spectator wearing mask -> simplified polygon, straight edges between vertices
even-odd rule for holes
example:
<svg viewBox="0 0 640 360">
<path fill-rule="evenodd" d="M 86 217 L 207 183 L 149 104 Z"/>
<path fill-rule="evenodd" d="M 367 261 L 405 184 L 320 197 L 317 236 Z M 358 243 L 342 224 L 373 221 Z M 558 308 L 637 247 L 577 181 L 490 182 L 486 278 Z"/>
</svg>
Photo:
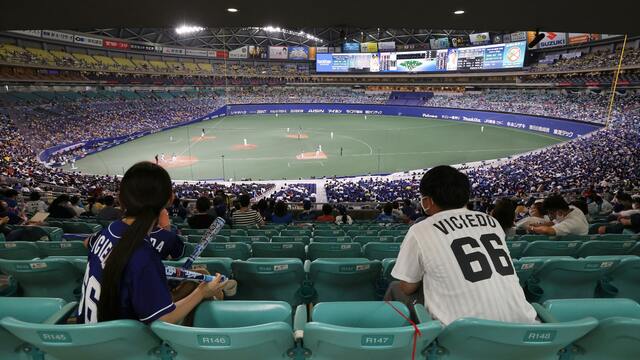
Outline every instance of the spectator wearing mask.
<svg viewBox="0 0 640 360">
<path fill-rule="evenodd" d="M 63 219 L 72 218 L 76 217 L 75 211 L 71 208 L 69 195 L 64 194 L 59 196 L 55 199 L 53 201 L 49 207 L 48 211 L 49 213 L 49 217 Z"/>
<path fill-rule="evenodd" d="M 115 208 L 115 201 L 114 196 L 108 195 L 103 198 L 104 209 L 103 207 L 97 215 L 96 218 L 100 220 L 112 221 L 120 219 L 122 216 L 122 210 Z"/>
<path fill-rule="evenodd" d="M 213 222 L 217 217 L 209 213 L 211 209 L 211 201 L 205 196 L 201 196 L 196 201 L 196 209 L 197 213 L 188 218 L 187 222 L 188 222 L 190 228 L 195 229 L 207 229 Z"/>
<path fill-rule="evenodd" d="M 348 215 L 347 208 L 344 206 L 339 206 L 338 208 L 339 214 L 336 218 L 335 224 L 340 225 L 345 225 L 345 224 L 349 225 L 353 224 L 353 219 Z"/>
<path fill-rule="evenodd" d="M 529 216 L 525 217 L 521 220 L 516 223 L 516 231 L 527 231 L 530 225 L 550 224 L 550 221 L 546 218 L 543 206 L 543 200 L 537 200 L 529 207 Z"/>
<path fill-rule="evenodd" d="M 591 217 L 594 217 L 602 215 L 608 215 L 613 211 L 613 207 L 611 203 L 604 199 L 600 196 L 592 192 L 587 199 L 588 212 Z"/>
<path fill-rule="evenodd" d="M 516 235 L 515 226 L 515 209 L 513 203 L 510 199 L 501 199 L 496 202 L 495 206 L 490 215 L 496 219 L 503 230 L 507 239 Z"/>
<path fill-rule="evenodd" d="M 329 204 L 324 204 L 322 207 L 322 215 L 317 217 L 315 222 L 325 222 L 332 223 L 336 221 L 335 215 L 334 217 L 333 214 L 333 207 Z"/>
<path fill-rule="evenodd" d="M 32 215 L 38 212 L 45 212 L 47 209 L 47 205 L 43 200 L 42 202 L 40 193 L 36 191 L 32 191 L 29 196 L 29 200 L 25 204 L 25 212 L 30 215 Z"/>
<path fill-rule="evenodd" d="M 169 215 L 174 218 L 179 218 L 183 220 L 187 218 L 187 210 L 182 204 L 181 200 L 176 196 L 173 200 L 172 205 L 169 209 Z"/>
<path fill-rule="evenodd" d="M 537 234 L 553 236 L 578 235 L 587 235 L 589 228 L 588 222 L 583 212 L 576 207 L 567 203 L 561 195 L 552 195 L 545 199 L 543 203 L 543 207 L 555 225 L 548 225 L 542 224 L 529 226 L 529 232 Z"/>
<path fill-rule="evenodd" d="M 255 210 L 249 208 L 251 197 L 247 194 L 243 194 L 239 196 L 239 204 L 240 208 L 233 213 L 232 217 L 232 221 L 234 226 L 244 227 L 251 226 L 260 226 L 264 224 L 264 221 L 259 212 Z"/>
<path fill-rule="evenodd" d="M 292 214 L 288 210 L 288 206 L 285 202 L 280 200 L 275 203 L 273 215 L 271 217 L 271 222 L 277 224 L 290 224 L 293 220 Z"/>
<path fill-rule="evenodd" d="M 76 216 L 80 216 L 85 212 L 84 208 L 80 206 L 80 197 L 76 195 L 75 195 L 70 198 L 70 205 L 73 211 L 75 212 Z"/>
<path fill-rule="evenodd" d="M 393 204 L 388 202 L 384 206 L 382 211 L 375 220 L 376 222 L 383 223 L 392 223 L 396 222 L 396 218 L 393 215 Z"/>
</svg>

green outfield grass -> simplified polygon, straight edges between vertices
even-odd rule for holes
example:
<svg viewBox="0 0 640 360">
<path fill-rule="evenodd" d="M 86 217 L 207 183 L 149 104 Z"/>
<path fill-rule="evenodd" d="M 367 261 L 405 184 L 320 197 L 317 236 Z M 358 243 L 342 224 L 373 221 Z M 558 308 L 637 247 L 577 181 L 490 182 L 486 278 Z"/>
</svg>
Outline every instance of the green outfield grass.
<svg viewBox="0 0 640 360">
<path fill-rule="evenodd" d="M 483 133 L 479 124 L 409 117 L 387 116 L 340 115 L 305 115 L 257 115 L 224 117 L 147 136 L 79 160 L 76 165 L 83 172 L 95 174 L 122 174 L 124 169 L 139 161 L 146 160 L 153 161 L 155 154 L 165 153 L 167 167 L 173 179 L 198 180 L 223 178 L 223 156 L 225 179 L 283 179 L 386 173 L 430 167 L 439 164 L 453 164 L 498 158 L 529 151 L 561 142 L 560 138 L 513 129 L 485 125 Z M 314 159 L 318 145 L 322 146 L 326 159 Z M 296 139 L 300 128 L 308 139 Z M 295 157 L 304 152 L 308 153 L 303 161 Z M 175 163 L 170 163 L 173 152 L 179 157 Z M 199 138 L 204 127 L 206 135 L 203 141 Z M 250 147 L 241 146 L 246 138 Z M 189 165 L 189 156 L 196 161 Z"/>
</svg>

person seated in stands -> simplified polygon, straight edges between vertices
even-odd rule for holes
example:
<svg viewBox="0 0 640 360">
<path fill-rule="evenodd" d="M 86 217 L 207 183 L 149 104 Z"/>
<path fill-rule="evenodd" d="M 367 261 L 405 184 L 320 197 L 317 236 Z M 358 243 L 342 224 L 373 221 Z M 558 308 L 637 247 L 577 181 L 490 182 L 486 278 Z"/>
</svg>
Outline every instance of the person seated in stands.
<svg viewBox="0 0 640 360">
<path fill-rule="evenodd" d="M 41 198 L 41 194 L 37 191 L 32 191 L 29 195 L 29 200 L 25 204 L 25 212 L 30 215 L 34 214 L 38 212 L 45 212 L 48 206 Z"/>
<path fill-rule="evenodd" d="M 208 197 L 204 196 L 200 196 L 196 201 L 196 213 L 187 219 L 190 228 L 197 229 L 207 229 L 213 222 L 217 216 L 215 216 L 210 213 L 211 207 L 211 202 Z"/>
<path fill-rule="evenodd" d="M 595 226 L 598 234 L 621 234 L 626 230 L 633 233 L 637 233 L 640 232 L 640 197 L 637 196 L 632 199 L 632 209 L 622 211 L 617 213 L 613 213 L 612 216 L 617 216 L 617 219 L 605 225 Z"/>
<path fill-rule="evenodd" d="M 410 199 L 405 199 L 404 198 L 403 203 L 401 210 L 404 216 L 412 221 L 415 221 L 420 215 L 413 204 L 412 203 Z"/>
<path fill-rule="evenodd" d="M 76 214 L 76 216 L 81 216 L 85 211 L 85 209 L 81 206 L 80 201 L 80 197 L 77 195 L 71 196 L 70 203 L 72 209 Z"/>
<path fill-rule="evenodd" d="M 2 200 L 6 202 L 9 209 L 12 210 L 16 210 L 17 212 L 18 204 L 17 199 L 18 193 L 15 189 L 9 188 L 0 194 L 0 200 Z"/>
<path fill-rule="evenodd" d="M 9 234 L 12 231 L 6 226 L 9 224 L 10 218 L 8 208 L 6 202 L 2 201 L 0 201 L 0 234 L 3 234 L 6 238 Z"/>
<path fill-rule="evenodd" d="M 91 197 L 87 198 L 87 212 L 84 214 L 88 216 L 93 216 L 97 215 L 104 206 L 101 202 L 94 197 Z"/>
<path fill-rule="evenodd" d="M 329 204 L 324 204 L 322 207 L 322 215 L 318 216 L 315 220 L 317 222 L 326 222 L 331 223 L 335 222 L 336 218 L 333 214 L 333 207 Z"/>
<path fill-rule="evenodd" d="M 288 206 L 283 200 L 278 200 L 275 205 L 273 214 L 271 217 L 271 222 L 277 224 L 290 224 L 293 220 L 293 216 L 288 210 Z"/>
<path fill-rule="evenodd" d="M 496 219 L 502 228 L 504 232 L 507 239 L 511 237 L 515 236 L 515 209 L 511 200 L 506 198 L 504 198 L 497 201 L 490 215 Z"/>
<path fill-rule="evenodd" d="M 258 211 L 249 208 L 251 200 L 251 197 L 247 194 L 241 194 L 238 199 L 240 208 L 233 213 L 232 218 L 232 222 L 234 226 L 244 227 L 251 226 L 260 226 L 264 225 L 264 221 L 262 217 Z"/>
<path fill-rule="evenodd" d="M 113 196 L 108 195 L 103 198 L 103 204 L 105 205 L 96 216 L 97 219 L 111 221 L 120 219 L 122 216 L 122 211 L 114 206 L 115 200 Z"/>
<path fill-rule="evenodd" d="M 587 200 L 588 212 L 591 217 L 595 217 L 603 215 L 609 215 L 613 210 L 613 205 L 602 197 L 595 193 L 588 193 Z"/>
<path fill-rule="evenodd" d="M 376 222 L 383 223 L 392 223 L 396 222 L 396 218 L 393 215 L 393 204 L 389 202 L 384 204 L 384 206 L 382 211 L 375 220 Z"/>
<path fill-rule="evenodd" d="M 346 206 L 342 205 L 341 205 L 337 207 L 339 214 L 336 218 L 335 223 L 338 225 L 345 225 L 345 224 L 349 225 L 353 224 L 353 220 L 348 214 Z"/>
<path fill-rule="evenodd" d="M 68 195 L 62 194 L 52 201 L 50 205 L 48 210 L 50 218 L 55 218 L 64 219 L 77 217 L 75 211 L 71 208 L 70 199 Z"/>
<path fill-rule="evenodd" d="M 266 221 L 270 221 L 272 213 L 273 213 L 273 205 L 265 199 L 264 198 L 260 200 L 253 206 L 254 210 L 258 211 L 261 217 Z"/>
<path fill-rule="evenodd" d="M 468 177 L 455 168 L 448 166 L 437 166 L 428 171 L 423 177 L 420 183 L 421 206 L 429 217 L 409 229 L 403 241 L 391 276 L 398 280 L 391 283 L 384 299 L 401 301 L 411 308 L 416 303 L 424 303 L 432 317 L 446 325 L 458 319 L 467 317 L 507 322 L 536 323 L 536 311 L 527 301 L 507 251 L 505 235 L 496 219 L 487 214 L 468 210 L 465 206 L 469 200 L 470 186 Z M 474 248 L 475 257 L 466 257 L 469 248 Z M 487 257 L 487 251 L 493 255 Z"/>
<path fill-rule="evenodd" d="M 544 200 L 543 208 L 555 225 L 543 224 L 529 226 L 529 232 L 536 234 L 554 236 L 577 235 L 587 235 L 589 228 L 588 222 L 583 212 L 573 205 L 569 205 L 561 195 L 551 195 Z"/>
<path fill-rule="evenodd" d="M 169 209 L 169 213 L 171 217 L 175 218 L 179 218 L 183 220 L 187 218 L 187 209 L 182 205 L 182 201 L 176 196 L 173 201 L 172 205 Z"/>
<path fill-rule="evenodd" d="M 298 214 L 297 219 L 299 221 L 311 221 L 315 220 L 316 217 L 313 211 L 311 210 L 312 206 L 312 203 L 308 198 L 303 200 L 303 210 L 302 212 Z"/>
<path fill-rule="evenodd" d="M 632 209 L 632 198 L 629 194 L 622 191 L 619 191 L 615 196 L 613 200 L 613 207 L 614 213 L 619 213 L 619 212 L 628 210 Z"/>
<path fill-rule="evenodd" d="M 536 200 L 529 208 L 528 212 L 529 216 L 525 217 L 516 223 L 516 231 L 526 232 L 530 225 L 534 225 L 545 224 L 551 225 L 550 220 L 546 216 L 543 206 L 543 200 Z"/>
<path fill-rule="evenodd" d="M 221 196 L 216 195 L 213 200 L 213 208 L 216 212 L 217 215 L 221 217 L 226 218 L 227 214 L 227 206 L 225 202 L 225 198 Z"/>
</svg>

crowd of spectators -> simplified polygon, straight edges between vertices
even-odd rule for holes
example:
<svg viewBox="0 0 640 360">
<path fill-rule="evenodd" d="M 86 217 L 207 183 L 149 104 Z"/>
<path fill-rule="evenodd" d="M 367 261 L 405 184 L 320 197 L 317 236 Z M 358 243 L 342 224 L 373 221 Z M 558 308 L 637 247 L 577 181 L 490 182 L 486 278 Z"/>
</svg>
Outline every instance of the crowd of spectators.
<svg viewBox="0 0 640 360">
<path fill-rule="evenodd" d="M 270 195 L 270 198 L 290 202 L 301 202 L 307 199 L 313 202 L 317 201 L 316 200 L 316 184 L 285 184 Z"/>
<path fill-rule="evenodd" d="M 618 66 L 620 54 L 620 48 L 614 51 L 608 50 L 597 51 L 590 53 L 583 54 L 579 52 L 575 53 L 571 53 L 571 56 L 565 57 L 561 56 L 549 63 L 545 61 L 537 63 L 530 67 L 529 71 L 533 72 L 556 71 L 565 71 L 591 69 L 612 68 Z M 640 49 L 636 49 L 626 48 L 624 55 L 622 65 L 636 65 L 640 63 Z"/>
</svg>

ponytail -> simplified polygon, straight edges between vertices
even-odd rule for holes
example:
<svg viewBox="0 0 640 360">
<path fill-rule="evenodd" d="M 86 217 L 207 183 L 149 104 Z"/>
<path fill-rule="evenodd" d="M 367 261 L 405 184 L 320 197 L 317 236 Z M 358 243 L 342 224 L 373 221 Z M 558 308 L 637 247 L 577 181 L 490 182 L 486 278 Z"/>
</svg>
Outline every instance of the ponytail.
<svg viewBox="0 0 640 360">
<path fill-rule="evenodd" d="M 99 322 L 119 319 L 121 279 L 125 269 L 132 255 L 143 243 L 146 236 L 159 215 L 150 211 L 147 211 L 137 216 L 135 220 L 125 231 L 123 235 L 111 252 L 106 261 L 102 276 L 100 300 L 98 304 L 98 320 Z"/>
<path fill-rule="evenodd" d="M 136 250 L 144 244 L 145 238 L 155 224 L 161 211 L 168 202 L 171 195 L 171 181 L 167 172 L 157 165 L 147 162 L 136 164 L 128 170 L 122 180 L 120 188 L 120 201 L 125 209 L 125 216 L 135 217 L 134 223 L 127 227 L 121 238 L 108 256 L 103 269 L 101 284 L 101 292 L 98 303 L 98 322 L 120 319 L 120 291 L 123 274 L 131 258 Z"/>
</svg>

